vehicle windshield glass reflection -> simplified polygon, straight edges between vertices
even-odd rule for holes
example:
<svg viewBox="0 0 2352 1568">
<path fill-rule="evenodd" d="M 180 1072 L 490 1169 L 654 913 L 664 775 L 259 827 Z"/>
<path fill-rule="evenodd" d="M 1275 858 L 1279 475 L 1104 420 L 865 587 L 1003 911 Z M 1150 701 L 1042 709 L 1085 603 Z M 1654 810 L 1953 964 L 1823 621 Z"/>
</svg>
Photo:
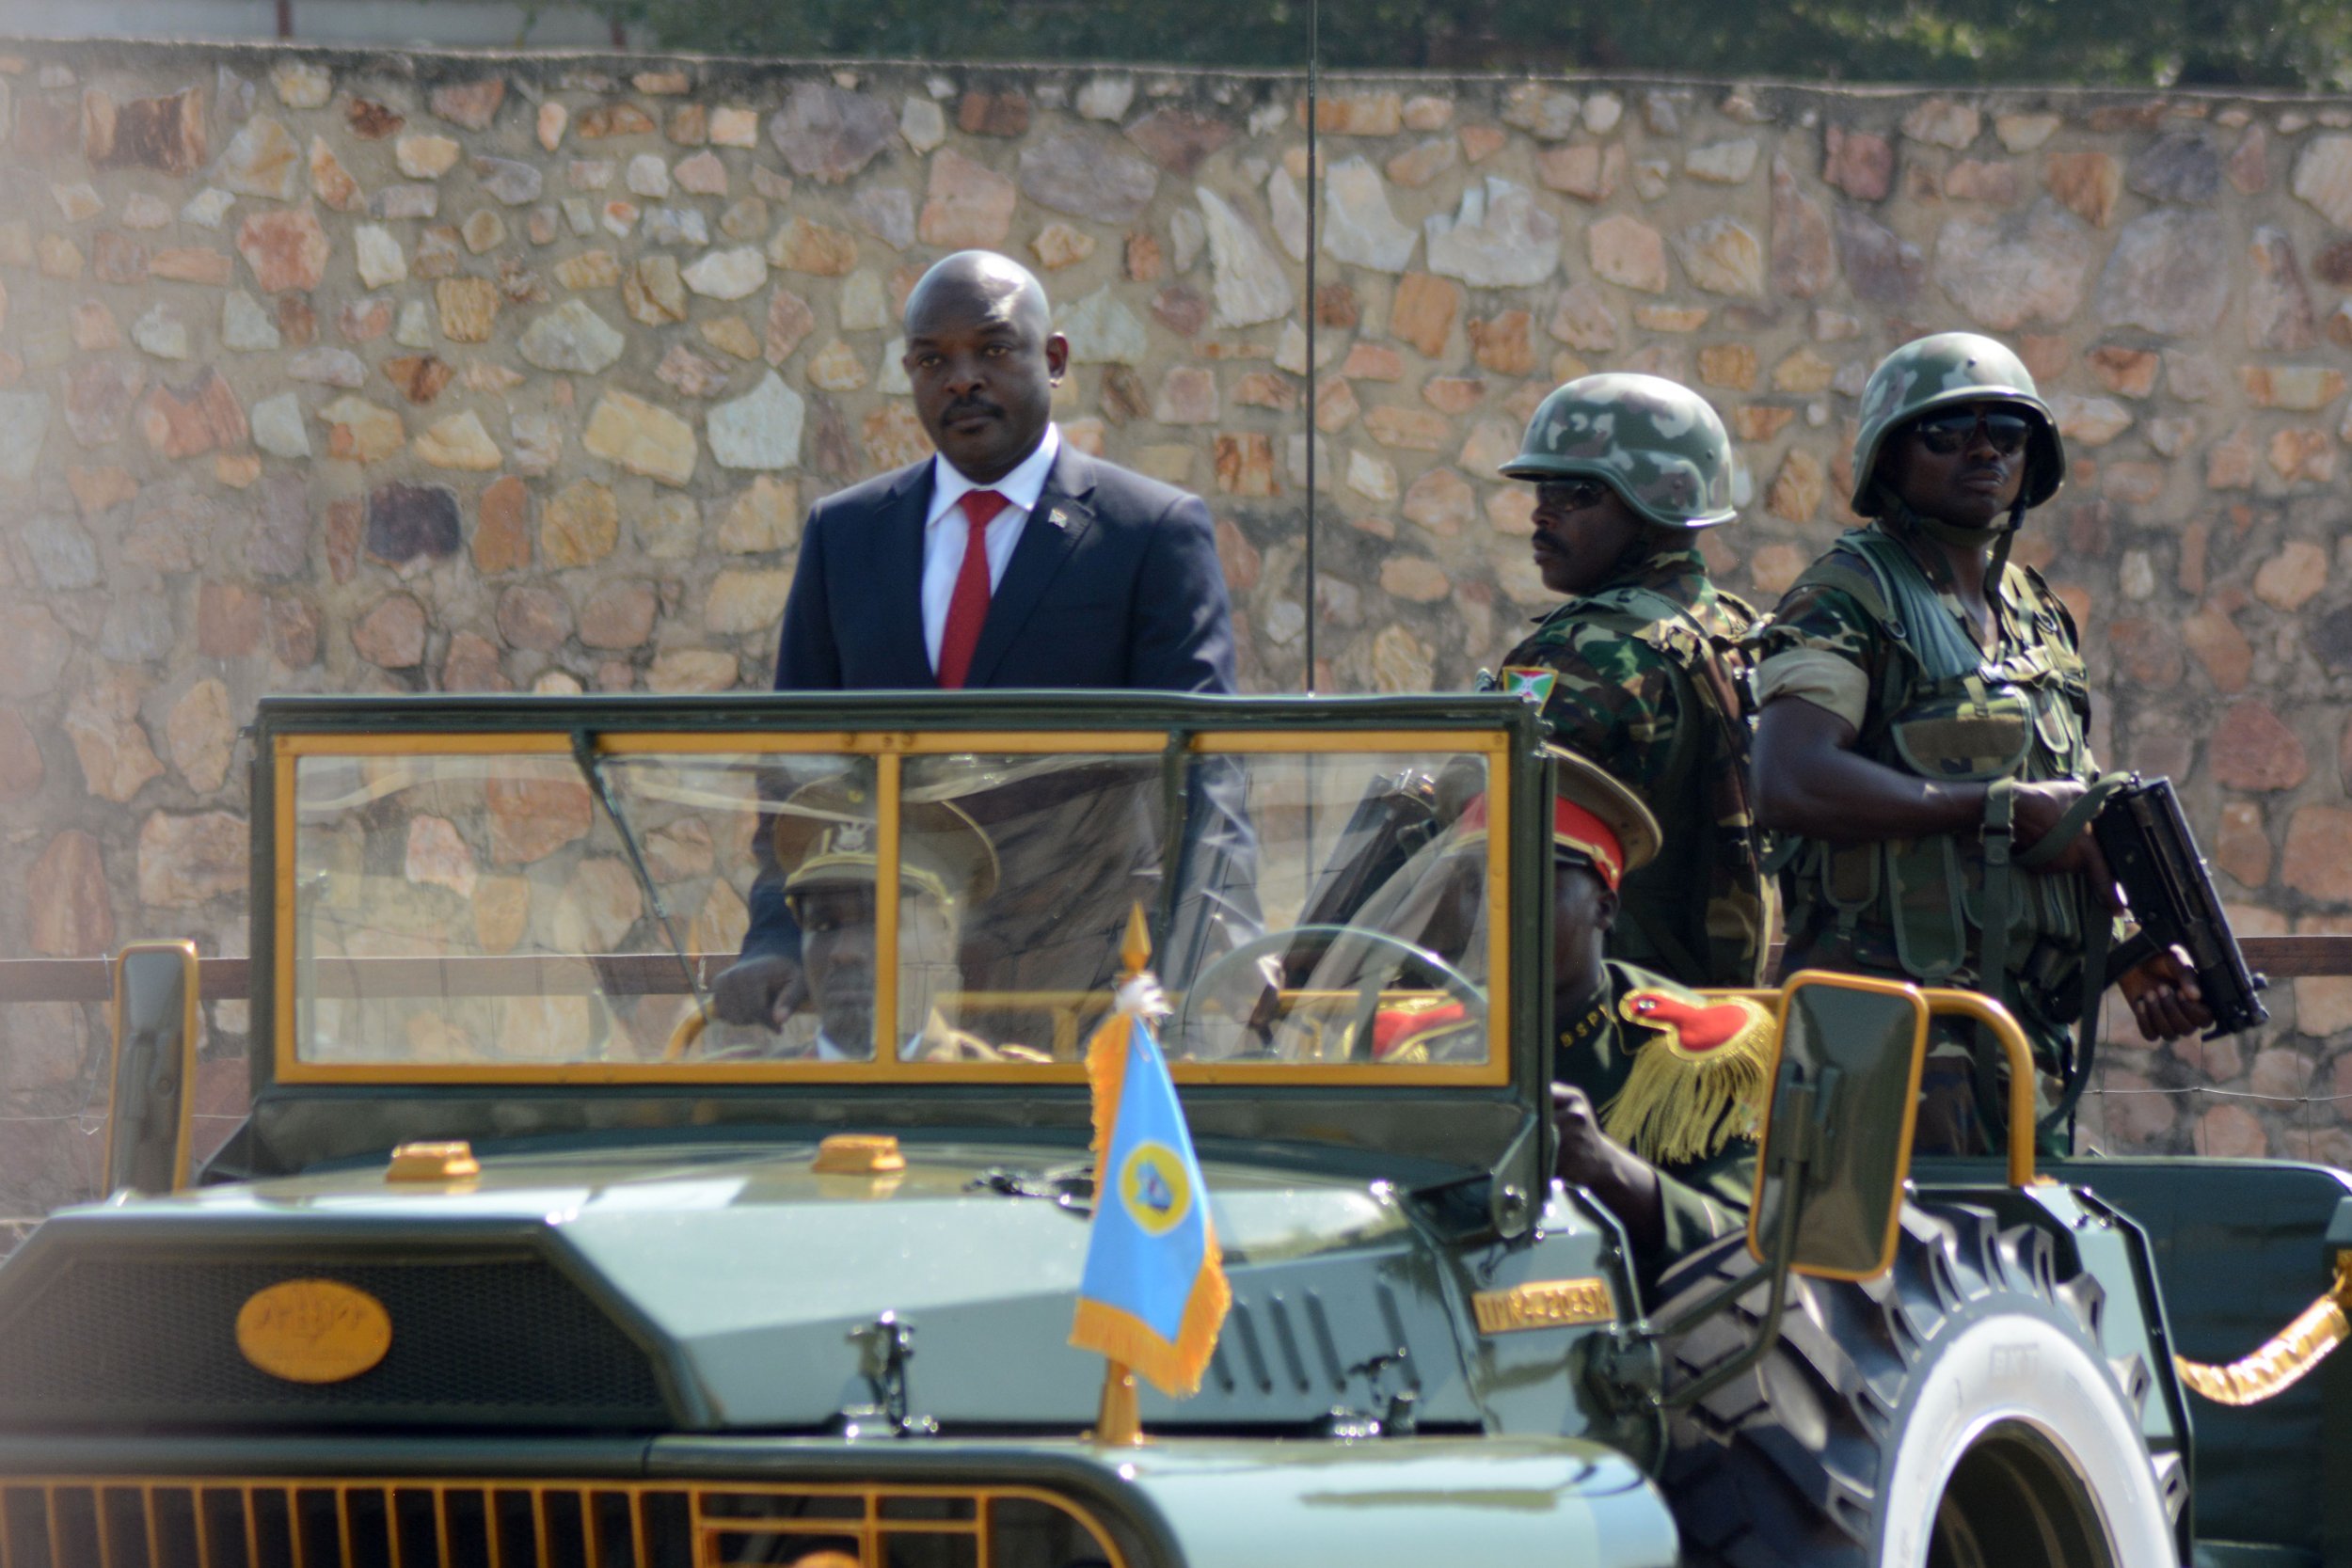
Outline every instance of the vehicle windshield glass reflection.
<svg viewBox="0 0 2352 1568">
<path fill-rule="evenodd" d="M 639 837 L 648 878 L 675 916 L 689 966 L 708 984 L 776 927 L 790 940 L 787 977 L 751 1017 L 706 1024 L 612 825 L 569 761 L 540 750 L 434 753 L 421 735 L 415 755 L 338 755 L 321 742 L 296 760 L 289 906 L 295 1064 L 515 1073 L 590 1065 L 724 1073 L 741 1068 L 1075 1064 L 1110 1006 L 1130 914 L 1142 911 L 1173 1014 L 1160 1027 L 1172 1063 L 1391 1066 L 1488 1062 L 1484 993 L 1496 938 L 1484 757 L 1406 752 L 1169 753 L 1159 736 L 1127 750 L 910 754 L 886 772 L 875 754 L 718 750 L 671 754 L 614 736 L 601 765 Z"/>
</svg>

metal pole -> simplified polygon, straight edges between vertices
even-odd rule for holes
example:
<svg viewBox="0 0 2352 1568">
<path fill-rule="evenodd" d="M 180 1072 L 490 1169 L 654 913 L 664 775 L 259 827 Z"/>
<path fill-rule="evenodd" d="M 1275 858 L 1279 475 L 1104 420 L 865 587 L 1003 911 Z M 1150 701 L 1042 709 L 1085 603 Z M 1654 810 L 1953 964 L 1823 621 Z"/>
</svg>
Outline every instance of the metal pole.
<svg viewBox="0 0 2352 1568">
<path fill-rule="evenodd" d="M 1304 688 L 1308 695 L 1317 690 L 1317 624 L 1319 617 L 1319 582 L 1317 560 L 1316 422 L 1317 400 L 1317 250 L 1316 238 L 1319 195 L 1318 103 L 1320 0 L 1310 0 L 1310 49 L 1307 83 L 1307 166 L 1306 178 L 1305 335 L 1306 356 L 1305 496 L 1306 507 L 1304 565 L 1306 579 L 1304 643 L 1306 663 Z"/>
</svg>

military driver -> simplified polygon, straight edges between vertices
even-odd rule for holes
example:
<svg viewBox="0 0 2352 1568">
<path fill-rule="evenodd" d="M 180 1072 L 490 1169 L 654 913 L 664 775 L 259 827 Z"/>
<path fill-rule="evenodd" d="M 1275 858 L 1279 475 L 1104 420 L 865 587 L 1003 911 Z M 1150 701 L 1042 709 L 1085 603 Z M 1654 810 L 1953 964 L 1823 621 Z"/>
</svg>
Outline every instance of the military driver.
<svg viewBox="0 0 2352 1568">
<path fill-rule="evenodd" d="M 1743 1227 L 1753 1182 L 1756 1132 L 1772 1070 L 1772 1016 L 1753 1000 L 1705 997 L 1660 974 L 1605 957 L 1604 948 L 1631 874 L 1652 861 L 1660 846 L 1659 824 L 1637 798 L 1603 769 L 1581 757 L 1556 752 L 1553 847 L 1553 1114 L 1560 1139 L 1557 1170 L 1563 1180 L 1585 1187 L 1624 1223 L 1645 1279 L 1713 1238 Z"/>
<path fill-rule="evenodd" d="M 870 1060 L 876 1047 L 878 828 L 870 788 L 833 778 L 798 788 L 775 811 L 772 842 L 787 904 L 803 934 L 802 970 L 815 1033 L 800 1048 L 818 1061 Z M 998 871 L 993 847 L 970 816 L 949 801 L 906 801 L 899 822 L 898 1018 L 908 1057 L 928 1060 L 1042 1059 L 1021 1047 L 997 1048 L 949 1025 L 941 1008 L 961 988 L 957 960 L 962 911 L 993 891 Z"/>
<path fill-rule="evenodd" d="M 1759 820 L 1798 839 L 1785 877 L 1788 931 L 1784 974 L 1816 966 L 1979 989 L 2007 1002 L 2053 1071 L 2066 1062 L 2066 1025 L 2104 986 L 2104 974 L 2085 974 L 2111 928 L 2111 880 L 2088 834 L 2090 689 L 2071 613 L 2038 574 L 2008 560 L 2024 515 L 2059 489 L 2066 461 L 2055 422 L 2024 364 L 1998 341 L 1967 333 L 1919 338 L 1886 356 L 1864 388 L 1851 507 L 1872 523 L 1846 533 L 1792 585 L 1761 640 L 1755 775 Z M 1942 1041 L 1929 1063 L 1915 1148 L 1923 1151 L 1972 1152 L 1984 1142 L 1978 1109 L 1991 1099 L 1991 1069 L 1974 1071 L 1959 1040 Z M 2173 1037 L 2209 1022 L 2189 974 L 2165 955 L 2122 976 L 2123 989 L 2148 1037 Z"/>
<path fill-rule="evenodd" d="M 1605 372 L 1562 385 L 1536 408 L 1519 453 L 1500 471 L 1535 486 L 1534 557 L 1546 587 L 1570 596 L 1506 656 L 1500 684 L 1540 704 L 1549 736 L 1628 783 L 1657 819 L 1678 827 L 1649 867 L 1629 880 L 1609 946 L 1612 956 L 1666 973 L 1686 985 L 1745 987 L 1760 983 L 1767 935 L 1769 895 L 1747 802 L 1748 712 L 1737 644 L 1756 621 L 1751 608 L 1713 584 L 1695 543 L 1695 531 L 1732 522 L 1733 454 L 1724 424 L 1706 400 L 1672 381 L 1648 375 Z"/>
</svg>

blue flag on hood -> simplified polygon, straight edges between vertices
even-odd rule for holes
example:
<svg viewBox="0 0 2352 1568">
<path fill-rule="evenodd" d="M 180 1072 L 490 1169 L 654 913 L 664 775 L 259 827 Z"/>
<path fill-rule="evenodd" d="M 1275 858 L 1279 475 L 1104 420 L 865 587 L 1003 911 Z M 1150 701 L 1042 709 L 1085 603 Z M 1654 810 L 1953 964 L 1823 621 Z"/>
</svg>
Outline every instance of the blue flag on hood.
<svg viewBox="0 0 2352 1568">
<path fill-rule="evenodd" d="M 1209 1213 L 1205 1186 L 1168 1068 L 1148 1022 L 1123 1003 L 1089 1043 L 1088 1069 L 1092 1087 L 1096 1179 L 1094 1213 L 1071 1344 L 1105 1354 L 1173 1396 L 1196 1392 L 1232 1298 Z"/>
</svg>

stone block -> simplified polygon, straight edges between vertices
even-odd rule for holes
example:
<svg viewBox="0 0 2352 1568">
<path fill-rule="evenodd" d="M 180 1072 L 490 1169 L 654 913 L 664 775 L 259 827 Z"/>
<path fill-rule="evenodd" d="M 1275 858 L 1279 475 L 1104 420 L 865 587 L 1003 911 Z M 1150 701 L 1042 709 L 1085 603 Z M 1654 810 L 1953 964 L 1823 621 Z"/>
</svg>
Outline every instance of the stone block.
<svg viewBox="0 0 2352 1568">
<path fill-rule="evenodd" d="M 1216 320 L 1220 326 L 1240 327 L 1280 319 L 1290 313 L 1295 299 L 1289 277 L 1252 225 L 1214 191 L 1201 186 L 1195 194 L 1203 218 L 1213 269 L 1212 295 L 1216 306 Z"/>
<path fill-rule="evenodd" d="M 1824 159 L 1821 177 L 1825 182 L 1861 202 L 1875 202 L 1884 198 L 1892 186 L 1893 150 L 1886 138 L 1870 133 L 1855 131 L 1832 123 L 1824 131 Z"/>
<path fill-rule="evenodd" d="M 209 152 L 202 89 L 191 87 L 167 96 L 119 102 L 95 88 L 84 94 L 81 106 L 83 153 L 93 168 L 145 168 L 174 176 L 188 176 L 203 164 Z"/>
<path fill-rule="evenodd" d="M 364 546 L 368 558 L 401 569 L 453 555 L 459 547 L 462 532 L 456 494 L 446 486 L 392 482 L 373 489 L 367 502 Z"/>
<path fill-rule="evenodd" d="M 26 874 L 25 935 L 33 953 L 63 958 L 104 956 L 114 945 L 116 928 L 101 845 L 95 836 L 82 829 L 67 829 L 53 837 Z"/>
<path fill-rule="evenodd" d="M 767 258 L 771 265 L 815 276 L 844 277 L 857 265 L 856 238 L 846 231 L 822 225 L 796 214 L 787 218 L 771 238 L 767 248 Z M 1012 201 L 1003 203 L 1004 217 L 1009 230 Z"/>
<path fill-rule="evenodd" d="M 2216 780 L 2226 787 L 2253 792 L 2292 791 L 2310 776 L 2310 764 L 2302 744 L 2267 704 L 2254 697 L 2231 704 L 2213 733 L 2208 747 L 2208 767 Z"/>
<path fill-rule="evenodd" d="M 2100 277 L 2095 301 L 2097 319 L 2109 325 L 2134 325 L 2163 336 L 2202 337 L 2217 325 L 2229 300 L 2229 242 L 2226 222 L 2214 214 L 2165 208 L 2135 219 L 2123 228 Z"/>
<path fill-rule="evenodd" d="M 618 507 L 611 489 L 590 480 L 576 481 L 549 499 L 542 511 L 539 537 L 540 555 L 548 565 L 558 568 L 594 564 L 611 553 L 618 539 Z"/>
<path fill-rule="evenodd" d="M 1644 293 L 1662 293 L 1668 283 L 1663 238 L 1657 230 L 1631 214 L 1619 212 L 1590 226 L 1586 231 L 1588 259 L 1593 274 L 1600 279 Z"/>
<path fill-rule="evenodd" d="M 551 653 L 561 649 L 569 639 L 573 626 L 570 606 L 561 594 L 550 588 L 533 584 L 522 584 L 508 588 L 498 598 L 494 619 L 500 636 L 509 646 L 532 651 Z"/>
<path fill-rule="evenodd" d="M 405 593 L 387 595 L 355 624 L 350 635 L 355 651 L 368 662 L 389 670 L 414 668 L 423 657 L 427 622 L 426 612 L 419 601 Z"/>
<path fill-rule="evenodd" d="M 2313 137 L 2296 156 L 2292 177 L 2292 193 L 2323 215 L 2337 229 L 2352 229 L 2352 135 L 2332 135 Z"/>
<path fill-rule="evenodd" d="M 682 485 L 691 480 L 699 451 L 691 427 L 669 411 L 623 391 L 606 391 L 592 411 L 581 438 L 583 447 L 593 455 L 614 463 L 628 471 L 643 474 L 667 483 Z"/>
</svg>

